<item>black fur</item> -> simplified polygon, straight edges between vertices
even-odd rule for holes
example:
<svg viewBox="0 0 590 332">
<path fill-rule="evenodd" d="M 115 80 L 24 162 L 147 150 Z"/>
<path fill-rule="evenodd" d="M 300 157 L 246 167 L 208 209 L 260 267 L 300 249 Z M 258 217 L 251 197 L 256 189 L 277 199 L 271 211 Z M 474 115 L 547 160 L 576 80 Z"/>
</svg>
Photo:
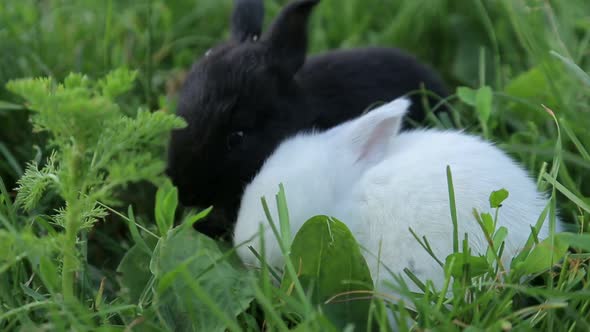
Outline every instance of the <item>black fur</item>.
<svg viewBox="0 0 590 332">
<path fill-rule="evenodd" d="M 265 160 L 283 139 L 300 131 L 313 128 L 326 129 L 359 115 L 375 102 L 388 101 L 420 88 L 422 83 L 430 90 L 443 97 L 448 94 L 438 75 L 407 54 L 392 48 L 365 48 L 330 52 L 305 59 L 307 43 L 307 21 L 311 8 L 320 0 L 299 0 L 286 6 L 267 32 L 259 40 L 235 38 L 213 49 L 193 67 L 182 88 L 177 113 L 187 120 L 189 127 L 173 132 L 170 145 L 167 172 L 179 190 L 180 201 L 185 205 L 202 207 L 213 205 L 215 213 L 206 221 L 197 224 L 197 229 L 210 236 L 217 236 L 230 230 L 235 220 L 241 194 L 245 186 L 259 170 Z M 419 121 L 425 117 L 419 96 L 415 94 L 409 117 Z M 241 1 L 256 6 L 257 1 Z M 235 10 L 245 10 L 243 5 Z M 234 13 L 233 18 L 242 16 Z M 234 27 L 242 26 L 234 22 Z"/>
<path fill-rule="evenodd" d="M 242 42 L 251 39 L 255 39 L 259 37 L 261 33 L 264 14 L 263 0 L 236 0 L 233 13 L 232 14 L 232 20 L 231 29 L 232 37 L 235 41 Z"/>
</svg>

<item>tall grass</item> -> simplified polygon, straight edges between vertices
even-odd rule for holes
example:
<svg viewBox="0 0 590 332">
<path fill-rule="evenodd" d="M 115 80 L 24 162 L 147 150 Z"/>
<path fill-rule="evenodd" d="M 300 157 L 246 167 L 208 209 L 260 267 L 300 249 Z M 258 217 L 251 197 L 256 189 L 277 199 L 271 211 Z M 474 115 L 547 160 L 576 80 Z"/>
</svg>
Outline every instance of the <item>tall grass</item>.
<svg viewBox="0 0 590 332">
<path fill-rule="evenodd" d="M 294 284 L 292 291 L 276 287 L 281 273 L 263 264 L 261 272 L 243 272 L 227 244 L 217 243 L 187 231 L 203 214 L 177 211 L 174 190 L 162 184 L 156 196 L 152 187 L 142 184 L 116 190 L 102 205 L 110 216 L 79 236 L 73 254 L 81 264 L 74 277 L 76 302 L 64 301 L 61 283 L 64 235 L 51 216 L 63 203 L 59 195 L 47 194 L 27 212 L 14 204 L 16 181 L 22 176 L 30 159 L 43 165 L 51 153 L 46 133 L 33 133 L 23 101 L 3 87 L 9 80 L 24 77 L 50 76 L 61 82 L 71 71 L 82 72 L 96 79 L 121 66 L 139 70 L 132 92 L 117 98 L 116 102 L 130 117 L 139 106 L 174 111 L 178 86 L 190 64 L 208 48 L 227 37 L 231 0 L 51 1 L 21 0 L 0 3 L 0 200 L 0 330 L 135 330 L 139 331 L 186 330 L 207 326 L 232 330 L 283 330 L 298 324 L 298 330 L 331 330 L 336 328 L 295 277 L 295 265 L 286 270 Z M 310 29 L 310 53 L 318 53 L 329 49 L 374 45 L 401 47 L 441 72 L 451 87 L 462 87 L 450 100 L 454 110 L 450 116 L 420 125 L 461 128 L 486 137 L 517 158 L 550 196 L 552 204 L 546 211 L 551 217 L 558 213 L 574 232 L 587 232 L 590 222 L 590 97 L 590 8 L 584 0 L 557 1 L 491 0 L 457 1 L 443 0 L 322 0 L 313 16 Z M 386 320 L 392 308 L 402 331 L 411 327 L 410 317 L 416 318 L 416 329 L 464 330 L 544 330 L 587 331 L 590 327 L 589 237 L 551 237 L 551 248 L 561 248 L 560 241 L 571 245 L 571 250 L 550 269 L 516 268 L 499 280 L 494 273 L 472 278 L 474 270 L 456 274 L 454 283 L 449 282 L 453 269 L 448 266 L 445 290 L 435 290 L 432 284 L 407 274 L 392 286 L 405 299 L 388 307 L 388 297 L 370 301 L 370 327 Z M 266 24 L 287 1 L 266 1 Z M 461 233 L 457 234 L 455 261 L 470 251 Z M 277 235 L 284 234 L 286 212 L 282 214 Z M 408 282 L 423 290 L 418 296 L 409 292 Z M 535 254 L 552 258 L 554 251 Z M 459 264 L 437 257 L 446 264 Z M 172 227 L 174 219 L 183 226 Z M 515 260 L 525 262 L 526 254 Z"/>
</svg>

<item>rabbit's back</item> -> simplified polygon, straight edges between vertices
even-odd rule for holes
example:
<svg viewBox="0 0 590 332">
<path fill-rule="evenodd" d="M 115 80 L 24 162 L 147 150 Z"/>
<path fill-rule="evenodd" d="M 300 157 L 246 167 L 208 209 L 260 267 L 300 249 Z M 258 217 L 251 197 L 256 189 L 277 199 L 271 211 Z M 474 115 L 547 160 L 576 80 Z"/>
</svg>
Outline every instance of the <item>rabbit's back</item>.
<svg viewBox="0 0 590 332">
<path fill-rule="evenodd" d="M 412 92 L 417 92 L 423 87 L 439 97 L 428 97 L 431 107 L 439 103 L 439 98 L 444 98 L 448 96 L 448 91 L 442 79 L 438 73 L 409 54 L 399 49 L 380 47 L 368 47 L 366 48 L 336 50 L 308 57 L 305 64 L 297 74 L 296 78 L 308 100 L 310 109 L 316 112 L 313 123 L 317 128 L 326 129 L 358 116 L 376 104 L 394 99 Z M 413 103 L 410 107 L 409 118 L 415 121 L 423 121 L 425 113 L 420 92 L 409 95 Z"/>
<path fill-rule="evenodd" d="M 498 220 L 499 225 L 508 227 L 508 235 L 504 257 L 510 257 L 523 246 L 530 233 L 530 226 L 535 224 L 547 201 L 536 189 L 535 183 L 523 169 L 499 149 L 481 139 L 457 132 L 428 130 L 403 133 L 393 139 L 390 148 L 390 156 L 366 172 L 353 192 L 352 198 L 359 207 L 357 218 L 362 222 L 355 231 L 361 243 L 366 245 L 367 249 L 376 255 L 379 251 L 379 243 L 382 239 L 381 254 L 382 263 L 399 273 L 405 267 L 412 269 L 419 276 L 442 282 L 442 270 L 418 243 L 409 231 L 410 226 L 419 237 L 426 236 L 438 258 L 442 260 L 452 252 L 453 235 L 446 171 L 447 164 L 451 167 L 456 204 L 460 239 L 468 232 L 470 245 L 475 255 L 485 253 L 487 242 L 473 215 L 473 208 L 480 213 L 488 212 L 494 215 L 494 210 L 490 207 L 489 196 L 492 191 L 504 188 L 511 194 L 501 207 Z M 540 233 L 540 237 L 547 237 L 547 224 Z"/>
</svg>

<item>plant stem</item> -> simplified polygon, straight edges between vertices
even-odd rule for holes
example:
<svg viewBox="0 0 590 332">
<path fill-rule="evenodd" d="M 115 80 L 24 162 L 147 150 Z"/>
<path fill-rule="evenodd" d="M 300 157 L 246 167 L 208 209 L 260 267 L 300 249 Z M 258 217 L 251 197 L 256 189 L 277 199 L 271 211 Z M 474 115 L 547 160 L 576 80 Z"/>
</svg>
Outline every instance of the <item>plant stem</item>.
<svg viewBox="0 0 590 332">
<path fill-rule="evenodd" d="M 84 190 L 81 182 L 82 176 L 80 173 L 80 164 L 83 153 L 83 147 L 74 144 L 72 153 L 67 163 L 71 176 L 67 184 L 64 196 L 66 202 L 65 229 L 66 238 L 63 249 L 62 287 L 62 292 L 65 304 L 72 304 L 76 302 L 75 290 L 76 254 L 77 253 L 76 242 L 78 233 L 80 229 L 81 209 L 79 192 Z"/>
<path fill-rule="evenodd" d="M 68 206 L 66 213 L 66 241 L 64 245 L 63 252 L 62 285 L 62 291 L 65 303 L 72 303 L 75 301 L 74 286 L 74 278 L 76 266 L 76 260 L 75 256 L 76 250 L 76 241 L 78 229 L 78 208 L 77 203 L 68 204 Z"/>
</svg>

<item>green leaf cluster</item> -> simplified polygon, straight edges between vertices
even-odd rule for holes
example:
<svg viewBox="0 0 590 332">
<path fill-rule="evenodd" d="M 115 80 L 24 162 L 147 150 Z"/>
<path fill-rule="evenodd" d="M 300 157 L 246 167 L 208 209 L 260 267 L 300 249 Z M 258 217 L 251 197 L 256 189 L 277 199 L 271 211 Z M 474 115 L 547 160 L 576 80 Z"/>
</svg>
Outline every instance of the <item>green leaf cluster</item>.
<svg viewBox="0 0 590 332">
<path fill-rule="evenodd" d="M 133 87 L 136 72 L 118 68 L 97 81 L 80 74 L 69 74 L 62 84 L 50 78 L 22 79 L 9 82 L 6 88 L 25 99 L 27 108 L 32 111 L 31 121 L 35 131 L 47 133 L 53 151 L 43 167 L 32 161 L 18 183 L 16 203 L 26 211 L 32 210 L 48 191 L 54 193 L 65 202 L 52 217 L 52 221 L 65 230 L 65 239 L 61 251 L 63 258 L 61 290 L 66 302 L 74 303 L 75 273 L 78 269 L 77 256 L 77 241 L 79 233 L 107 215 L 107 211 L 100 203 L 117 204 L 116 191 L 131 182 L 148 181 L 157 184 L 163 181 L 164 162 L 162 155 L 167 136 L 172 129 L 181 128 L 186 124 L 179 117 L 161 112 L 151 112 L 139 109 L 134 116 L 128 116 L 116 102 L 116 98 Z"/>
<path fill-rule="evenodd" d="M 117 268 L 122 297 L 131 303 L 137 303 L 140 308 L 151 302 L 150 310 L 154 311 L 163 326 L 172 331 L 223 331 L 228 327 L 235 330 L 235 317 L 247 309 L 254 297 L 254 274 L 235 267 L 215 241 L 193 230 L 191 224 L 205 217 L 210 209 L 198 214 L 187 214 L 179 226 L 173 227 L 172 221 L 177 207 L 177 190 L 168 183 L 160 187 L 156 195 L 156 215 L 160 236 L 156 238 L 152 236 L 145 238 L 135 230 L 135 220 L 130 219 L 129 224 L 135 243 L 127 253 Z M 133 321 L 136 316 L 123 316 L 124 320 Z"/>
<path fill-rule="evenodd" d="M 163 112 L 151 112 L 139 109 L 134 117 L 126 116 L 114 99 L 132 88 L 136 74 L 132 71 L 116 69 L 98 81 L 93 81 L 86 76 L 78 74 L 70 74 L 61 85 L 49 78 L 25 79 L 8 82 L 8 89 L 25 98 L 27 107 L 34 112 L 30 119 L 37 131 L 48 132 L 51 146 L 55 149 L 43 167 L 30 162 L 24 175 L 19 181 L 17 203 L 29 210 L 33 208 L 47 189 L 52 189 L 67 201 L 74 199 L 78 200 L 115 202 L 115 189 L 128 183 L 146 180 L 158 183 L 165 166 L 161 157 L 167 134 L 173 129 L 185 126 L 181 119 Z M 89 204 L 84 210 L 92 209 Z"/>
</svg>

